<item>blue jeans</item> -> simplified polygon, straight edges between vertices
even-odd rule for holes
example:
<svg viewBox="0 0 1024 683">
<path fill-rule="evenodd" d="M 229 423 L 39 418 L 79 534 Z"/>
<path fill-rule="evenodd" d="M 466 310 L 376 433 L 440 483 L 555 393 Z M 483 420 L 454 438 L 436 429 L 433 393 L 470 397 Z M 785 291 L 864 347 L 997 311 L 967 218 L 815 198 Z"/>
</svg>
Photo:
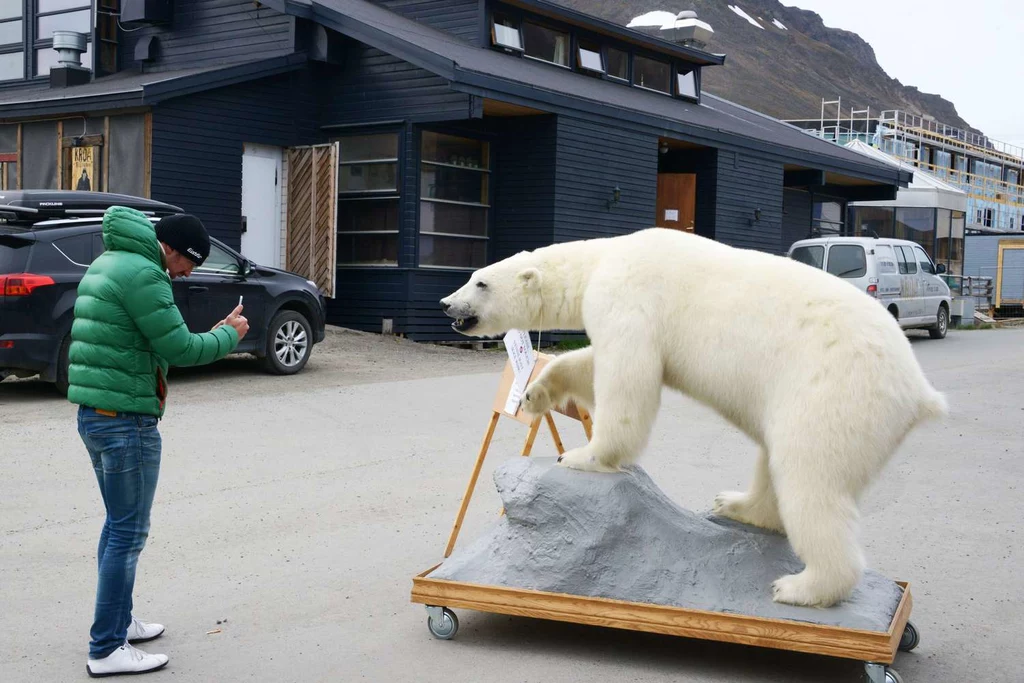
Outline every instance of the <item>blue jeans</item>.
<svg viewBox="0 0 1024 683">
<path fill-rule="evenodd" d="M 98 563 L 99 573 L 94 620 L 90 634 L 90 659 L 104 658 L 125 643 L 133 606 L 132 597 L 137 561 L 148 535 L 150 524 L 150 512 L 158 479 L 161 451 L 161 441 L 156 417 L 130 413 L 118 413 L 114 416 L 102 415 L 92 408 L 80 407 L 78 415 L 79 433 L 89 453 L 106 511 L 106 517 L 98 545 Z"/>
</svg>

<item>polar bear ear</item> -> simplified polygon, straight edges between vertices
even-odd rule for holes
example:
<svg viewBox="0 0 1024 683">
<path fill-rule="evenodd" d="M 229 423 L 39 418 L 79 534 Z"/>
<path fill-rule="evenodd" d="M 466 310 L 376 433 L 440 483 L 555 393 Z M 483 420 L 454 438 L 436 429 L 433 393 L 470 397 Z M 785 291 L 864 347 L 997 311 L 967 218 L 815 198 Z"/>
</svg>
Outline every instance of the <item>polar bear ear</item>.
<svg viewBox="0 0 1024 683">
<path fill-rule="evenodd" d="M 531 267 L 519 272 L 517 278 L 523 289 L 528 290 L 539 288 L 541 281 L 541 274 L 539 270 Z"/>
</svg>

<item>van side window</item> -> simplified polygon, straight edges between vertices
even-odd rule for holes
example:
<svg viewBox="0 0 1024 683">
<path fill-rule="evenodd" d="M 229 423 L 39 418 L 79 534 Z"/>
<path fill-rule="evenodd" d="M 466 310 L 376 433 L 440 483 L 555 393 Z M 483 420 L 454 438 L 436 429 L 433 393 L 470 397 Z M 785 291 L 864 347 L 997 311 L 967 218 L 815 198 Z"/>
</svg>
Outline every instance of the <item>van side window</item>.
<svg viewBox="0 0 1024 683">
<path fill-rule="evenodd" d="M 896 250 L 896 260 L 899 261 L 899 271 L 901 275 L 911 275 L 918 272 L 918 266 L 913 259 L 913 252 L 906 248 L 897 245 L 892 248 Z"/>
<path fill-rule="evenodd" d="M 881 274 L 894 274 L 898 272 L 896 257 L 891 247 L 887 245 L 877 245 L 874 249 L 878 271 Z"/>
<path fill-rule="evenodd" d="M 824 246 L 811 245 L 813 246 L 804 246 L 798 247 L 791 252 L 791 258 L 797 261 L 811 266 L 820 269 L 822 268 L 824 259 Z"/>
<path fill-rule="evenodd" d="M 900 274 L 917 274 L 917 267 L 912 250 L 909 248 L 901 246 L 895 246 L 897 253 L 900 256 L 899 263 Z"/>
<path fill-rule="evenodd" d="M 919 247 L 914 247 L 913 250 L 917 258 L 917 260 L 922 271 L 931 274 L 935 275 L 935 269 L 933 264 L 927 254 Z"/>
<path fill-rule="evenodd" d="M 835 276 L 846 278 L 857 278 L 866 275 L 866 258 L 864 249 L 859 245 L 835 245 L 830 247 L 828 258 L 827 271 Z"/>
</svg>

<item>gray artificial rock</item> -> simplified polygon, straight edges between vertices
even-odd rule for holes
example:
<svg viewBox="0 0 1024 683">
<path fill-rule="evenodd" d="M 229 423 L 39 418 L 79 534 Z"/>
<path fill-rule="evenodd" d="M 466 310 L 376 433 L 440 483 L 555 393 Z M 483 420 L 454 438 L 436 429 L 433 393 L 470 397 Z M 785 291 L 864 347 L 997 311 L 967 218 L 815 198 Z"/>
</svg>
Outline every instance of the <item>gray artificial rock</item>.
<svg viewBox="0 0 1024 683">
<path fill-rule="evenodd" d="M 827 609 L 783 605 L 772 601 L 771 583 L 781 576 L 803 569 L 784 536 L 705 513 L 688 512 L 671 501 L 638 465 L 615 474 L 582 472 L 554 466 L 554 459 L 514 458 L 495 469 L 494 480 L 506 511 L 495 526 L 474 542 L 457 551 L 429 576 L 434 578 L 738 614 L 816 623 L 875 631 L 887 631 L 902 595 L 898 584 L 869 569 L 849 600 Z"/>
</svg>

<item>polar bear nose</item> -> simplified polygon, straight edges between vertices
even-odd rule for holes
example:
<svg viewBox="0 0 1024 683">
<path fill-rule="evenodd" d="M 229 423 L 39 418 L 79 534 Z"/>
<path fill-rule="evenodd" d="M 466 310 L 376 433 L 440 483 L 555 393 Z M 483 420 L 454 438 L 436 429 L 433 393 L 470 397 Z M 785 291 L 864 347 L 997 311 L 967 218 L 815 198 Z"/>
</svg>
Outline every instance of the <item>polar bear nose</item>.
<svg viewBox="0 0 1024 683">
<path fill-rule="evenodd" d="M 443 298 L 441 301 L 440 299 L 440 304 L 443 312 L 447 314 L 451 307 Z"/>
</svg>

